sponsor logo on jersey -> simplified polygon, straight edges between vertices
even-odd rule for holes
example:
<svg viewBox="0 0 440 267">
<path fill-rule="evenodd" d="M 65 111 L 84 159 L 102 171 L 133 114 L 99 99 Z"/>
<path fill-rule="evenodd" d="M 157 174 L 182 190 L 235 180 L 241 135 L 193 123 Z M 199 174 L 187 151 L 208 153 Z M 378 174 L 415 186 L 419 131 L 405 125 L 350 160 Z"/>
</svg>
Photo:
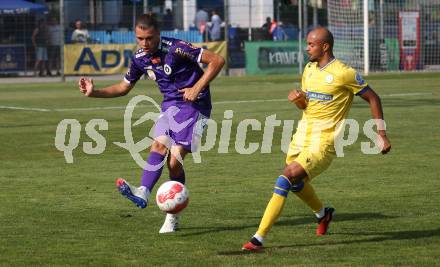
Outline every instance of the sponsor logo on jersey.
<svg viewBox="0 0 440 267">
<path fill-rule="evenodd" d="M 175 50 L 175 54 L 176 54 L 182 57 L 188 58 L 193 60 L 194 59 L 194 55 L 190 54 L 190 53 L 185 51 L 181 48 L 176 48 Z"/>
<path fill-rule="evenodd" d="M 356 73 L 355 78 L 355 79 L 359 86 L 360 85 L 365 84 L 365 82 L 362 77 L 359 73 Z"/>
<path fill-rule="evenodd" d="M 333 95 L 329 94 L 315 92 L 309 91 L 306 94 L 308 99 L 312 100 L 325 101 L 329 101 L 333 100 Z"/>
<path fill-rule="evenodd" d="M 146 55 L 146 53 L 144 52 L 139 52 L 141 53 L 136 53 L 135 56 L 135 58 L 138 58 Z"/>
</svg>

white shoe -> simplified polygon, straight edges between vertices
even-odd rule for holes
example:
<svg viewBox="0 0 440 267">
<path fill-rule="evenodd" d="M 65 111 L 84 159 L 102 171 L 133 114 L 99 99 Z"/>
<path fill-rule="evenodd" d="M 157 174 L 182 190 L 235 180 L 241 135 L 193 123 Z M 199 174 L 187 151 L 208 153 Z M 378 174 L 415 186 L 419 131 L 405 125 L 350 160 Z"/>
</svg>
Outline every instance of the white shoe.
<svg viewBox="0 0 440 267">
<path fill-rule="evenodd" d="M 148 198 L 150 194 L 149 190 L 146 187 L 142 186 L 138 188 L 132 186 L 122 178 L 117 178 L 116 183 L 118 189 L 121 194 L 130 200 L 137 206 L 140 208 L 145 208 L 148 204 Z"/>
<path fill-rule="evenodd" d="M 163 225 L 159 231 L 159 233 L 169 233 L 174 232 L 177 230 L 179 221 L 179 215 L 177 214 L 173 214 L 167 213 L 165 220 Z"/>
</svg>

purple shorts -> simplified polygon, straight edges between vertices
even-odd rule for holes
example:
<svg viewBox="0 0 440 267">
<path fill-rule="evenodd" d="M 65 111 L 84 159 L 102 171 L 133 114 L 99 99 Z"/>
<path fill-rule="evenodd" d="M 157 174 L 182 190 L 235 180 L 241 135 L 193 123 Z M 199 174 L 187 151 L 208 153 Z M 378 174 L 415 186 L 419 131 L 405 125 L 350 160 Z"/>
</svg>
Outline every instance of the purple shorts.
<svg viewBox="0 0 440 267">
<path fill-rule="evenodd" d="M 157 141 L 159 137 L 166 138 L 166 143 L 167 147 L 179 145 L 184 147 L 184 149 L 190 152 L 193 152 L 197 150 L 199 144 L 208 119 L 210 114 L 210 110 L 201 110 L 195 107 L 190 103 L 184 103 L 186 104 L 167 105 L 162 107 L 162 111 L 154 127 L 154 136 Z M 163 143 L 163 139 L 159 139 Z"/>
</svg>

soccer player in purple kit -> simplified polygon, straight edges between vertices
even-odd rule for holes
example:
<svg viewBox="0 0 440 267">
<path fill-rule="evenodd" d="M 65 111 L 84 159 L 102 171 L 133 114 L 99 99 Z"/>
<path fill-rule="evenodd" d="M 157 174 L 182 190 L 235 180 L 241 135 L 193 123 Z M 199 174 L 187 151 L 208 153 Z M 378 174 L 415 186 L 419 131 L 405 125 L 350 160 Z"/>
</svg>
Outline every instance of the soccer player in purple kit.
<svg viewBox="0 0 440 267">
<path fill-rule="evenodd" d="M 203 129 L 203 123 L 197 123 L 210 117 L 211 109 L 211 104 L 209 84 L 221 70 L 225 62 L 222 57 L 205 49 L 199 48 L 181 40 L 171 38 L 161 37 L 157 21 L 152 15 L 144 14 L 137 18 L 135 26 L 135 35 L 140 48 L 133 56 L 129 70 L 121 82 L 96 91 L 91 79 L 81 77 L 79 81 L 79 88 L 82 93 L 89 97 L 107 98 L 123 96 L 127 94 L 144 74 L 157 83 L 163 96 L 160 115 L 155 125 L 155 138 L 142 175 L 140 188 L 133 186 L 121 178 L 117 179 L 116 184 L 120 193 L 141 208 L 145 208 L 148 204 L 149 195 L 161 175 L 165 160 L 169 170 L 170 179 L 185 184 L 185 173 L 183 168 L 182 161 L 188 153 L 194 150 L 194 135 L 201 136 Z M 177 228 L 179 215 L 167 214 L 163 226 L 158 233 L 165 233 L 174 232 Z M 200 68 L 199 63 L 208 64 L 205 72 Z"/>
</svg>

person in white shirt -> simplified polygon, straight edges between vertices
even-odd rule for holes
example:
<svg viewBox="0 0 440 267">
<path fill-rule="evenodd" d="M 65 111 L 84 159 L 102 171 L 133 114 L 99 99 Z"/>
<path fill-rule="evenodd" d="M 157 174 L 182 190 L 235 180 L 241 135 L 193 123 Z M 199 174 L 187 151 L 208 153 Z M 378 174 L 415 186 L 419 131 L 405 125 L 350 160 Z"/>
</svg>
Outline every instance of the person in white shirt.
<svg viewBox="0 0 440 267">
<path fill-rule="evenodd" d="M 73 32 L 71 38 L 72 43 L 86 43 L 89 41 L 90 37 L 89 33 L 87 29 L 83 28 L 83 24 L 81 20 L 77 20 L 75 23 L 75 28 L 76 28 Z"/>
</svg>

